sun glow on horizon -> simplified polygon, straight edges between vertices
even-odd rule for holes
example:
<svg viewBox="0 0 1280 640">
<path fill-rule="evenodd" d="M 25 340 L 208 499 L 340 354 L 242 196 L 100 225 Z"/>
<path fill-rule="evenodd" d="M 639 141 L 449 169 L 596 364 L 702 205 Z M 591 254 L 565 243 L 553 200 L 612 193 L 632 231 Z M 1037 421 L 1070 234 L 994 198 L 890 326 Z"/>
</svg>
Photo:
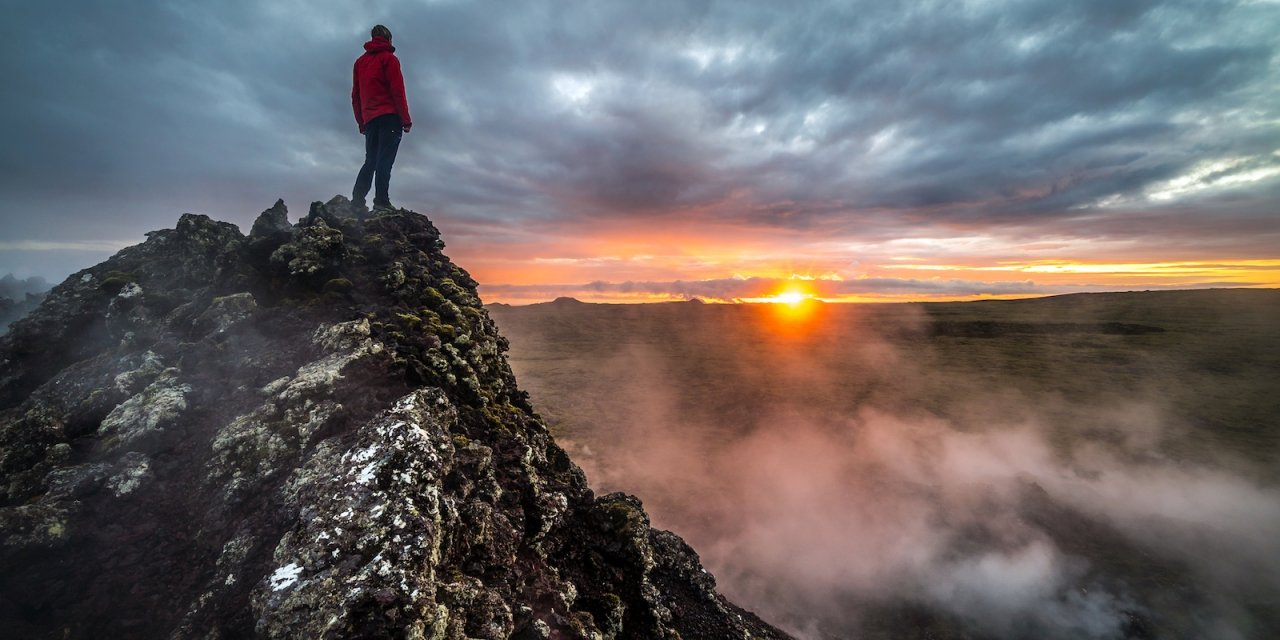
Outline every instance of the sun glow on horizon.
<svg viewBox="0 0 1280 640">
<path fill-rule="evenodd" d="M 769 295 L 752 298 L 742 298 L 735 301 L 742 303 L 762 303 L 771 310 L 776 322 L 775 326 L 782 334 L 804 334 L 816 318 L 816 313 L 821 303 L 811 279 L 793 277 L 775 291 Z"/>
<path fill-rule="evenodd" d="M 611 253 L 608 258 L 538 259 L 516 271 L 511 264 L 501 264 L 494 271 L 474 270 L 486 301 L 520 305 L 549 301 L 557 297 L 573 297 L 591 303 L 622 303 L 676 302 L 693 299 L 712 304 L 766 304 L 789 308 L 811 302 L 830 303 L 940 302 L 1027 298 L 1086 292 L 1216 288 L 1280 288 L 1280 258 L 1234 258 L 1190 260 L 1149 260 L 979 259 L 973 257 L 921 262 L 863 259 L 839 265 L 834 259 L 790 260 L 775 266 L 764 263 L 728 271 L 701 263 L 669 262 L 647 256 L 645 264 Z M 482 283 L 507 281 L 487 291 Z"/>
<path fill-rule="evenodd" d="M 772 298 L 772 302 L 792 305 L 796 305 L 812 298 L 813 295 L 795 291 L 789 291 L 778 294 Z"/>
<path fill-rule="evenodd" d="M 748 303 L 757 303 L 778 304 L 796 307 L 811 301 L 818 301 L 816 289 L 812 283 L 813 278 L 793 276 L 785 284 L 767 295 L 738 298 L 733 302 Z"/>
</svg>

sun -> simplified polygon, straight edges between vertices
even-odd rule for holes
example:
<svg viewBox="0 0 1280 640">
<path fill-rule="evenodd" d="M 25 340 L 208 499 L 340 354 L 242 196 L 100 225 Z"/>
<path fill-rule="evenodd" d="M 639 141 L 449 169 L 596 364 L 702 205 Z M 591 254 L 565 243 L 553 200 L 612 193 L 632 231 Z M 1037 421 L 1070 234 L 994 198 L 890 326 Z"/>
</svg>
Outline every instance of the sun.
<svg viewBox="0 0 1280 640">
<path fill-rule="evenodd" d="M 817 300 L 814 289 L 808 281 L 795 279 L 787 282 L 770 294 L 757 299 L 760 302 L 764 302 L 785 305 L 792 307 L 797 307 Z"/>
<path fill-rule="evenodd" d="M 781 292 L 771 297 L 771 301 L 773 302 L 791 305 L 798 305 L 813 298 L 813 294 L 800 291 L 791 290 Z"/>
<path fill-rule="evenodd" d="M 779 334 L 792 335 L 803 335 L 809 331 L 822 314 L 823 301 L 813 282 L 802 278 L 793 278 L 780 284 L 766 294 L 756 297 L 738 299 L 739 302 L 759 304 L 762 311 L 767 310 L 767 316 L 772 319 L 771 325 Z"/>
<path fill-rule="evenodd" d="M 779 335 L 795 336 L 807 334 L 816 318 L 821 302 L 808 282 L 792 281 L 767 296 L 756 298 L 753 302 L 767 303 L 767 307 L 771 308 L 773 320 L 772 326 Z"/>
</svg>

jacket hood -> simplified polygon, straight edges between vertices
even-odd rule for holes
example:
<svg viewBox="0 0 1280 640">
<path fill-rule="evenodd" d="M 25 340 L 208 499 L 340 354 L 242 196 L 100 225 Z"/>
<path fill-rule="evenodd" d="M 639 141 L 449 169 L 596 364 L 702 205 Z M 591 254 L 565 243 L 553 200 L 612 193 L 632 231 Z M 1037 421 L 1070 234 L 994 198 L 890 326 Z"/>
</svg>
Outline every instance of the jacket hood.
<svg viewBox="0 0 1280 640">
<path fill-rule="evenodd" d="M 363 45 L 366 52 L 372 54 L 387 51 L 394 52 L 396 49 L 390 42 L 383 38 L 379 37 L 374 37 Z"/>
</svg>

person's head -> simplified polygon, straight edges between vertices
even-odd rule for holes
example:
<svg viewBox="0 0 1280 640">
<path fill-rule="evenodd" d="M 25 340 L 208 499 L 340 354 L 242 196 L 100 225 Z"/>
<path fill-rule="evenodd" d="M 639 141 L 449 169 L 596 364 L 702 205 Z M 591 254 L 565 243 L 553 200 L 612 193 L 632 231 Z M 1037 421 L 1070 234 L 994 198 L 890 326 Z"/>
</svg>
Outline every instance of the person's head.
<svg viewBox="0 0 1280 640">
<path fill-rule="evenodd" d="M 379 24 L 374 26 L 371 31 L 371 37 L 376 38 L 380 37 L 390 42 L 392 39 L 391 31 L 385 26 Z"/>
</svg>

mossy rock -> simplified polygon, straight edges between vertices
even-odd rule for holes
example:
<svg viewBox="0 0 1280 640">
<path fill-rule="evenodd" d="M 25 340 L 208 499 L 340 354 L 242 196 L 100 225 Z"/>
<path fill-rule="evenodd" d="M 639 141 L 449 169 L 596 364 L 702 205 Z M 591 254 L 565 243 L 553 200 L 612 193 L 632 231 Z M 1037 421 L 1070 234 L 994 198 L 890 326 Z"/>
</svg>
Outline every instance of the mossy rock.
<svg viewBox="0 0 1280 640">
<path fill-rule="evenodd" d="M 113 270 L 108 272 L 102 276 L 102 281 L 99 285 L 99 289 L 113 294 L 119 292 L 126 284 L 137 282 L 137 276 L 131 273 Z"/>
<path fill-rule="evenodd" d="M 434 309 L 441 308 L 447 301 L 440 291 L 434 287 L 429 286 L 422 289 L 422 297 L 424 302 L 430 307 Z"/>
<path fill-rule="evenodd" d="M 412 329 L 416 329 L 422 326 L 423 319 L 416 315 L 409 313 L 396 313 L 397 317 L 402 324 Z"/>
<path fill-rule="evenodd" d="M 346 293 L 352 290 L 354 287 L 353 283 L 348 278 L 335 278 L 327 281 L 324 285 L 324 291 L 330 293 Z"/>
<path fill-rule="evenodd" d="M 639 531 L 647 525 L 647 519 L 637 499 L 617 493 L 601 497 L 597 502 L 603 513 L 605 522 L 610 529 L 628 534 Z"/>
</svg>

